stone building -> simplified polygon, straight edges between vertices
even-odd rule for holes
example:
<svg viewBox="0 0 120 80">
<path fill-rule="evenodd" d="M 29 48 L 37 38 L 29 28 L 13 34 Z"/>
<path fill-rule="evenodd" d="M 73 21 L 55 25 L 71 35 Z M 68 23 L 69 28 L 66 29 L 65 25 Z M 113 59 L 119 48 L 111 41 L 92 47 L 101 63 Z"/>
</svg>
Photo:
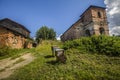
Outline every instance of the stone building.
<svg viewBox="0 0 120 80">
<path fill-rule="evenodd" d="M 76 39 L 87 36 L 98 35 L 109 35 L 109 32 L 107 19 L 106 12 L 104 7 L 95 6 L 91 5 L 88 9 L 87 8 L 80 17 L 80 19 L 72 25 L 69 29 L 65 31 L 61 37 L 61 40 L 64 41 Z"/>
<path fill-rule="evenodd" d="M 30 35 L 30 31 L 22 25 L 15 22 L 9 19 L 5 18 L 5 19 L 0 20 L 0 47 L 8 46 L 12 48 L 19 48 L 17 49 L 22 48 L 31 48 L 32 46 L 32 44 L 29 40 Z"/>
</svg>

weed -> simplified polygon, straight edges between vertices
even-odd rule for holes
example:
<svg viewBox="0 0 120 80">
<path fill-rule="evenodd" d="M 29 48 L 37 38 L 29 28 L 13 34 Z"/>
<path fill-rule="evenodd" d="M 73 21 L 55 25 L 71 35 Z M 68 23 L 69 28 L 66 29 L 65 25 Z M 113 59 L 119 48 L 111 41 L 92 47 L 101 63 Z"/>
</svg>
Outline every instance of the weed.
<svg viewBox="0 0 120 80">
<path fill-rule="evenodd" d="M 63 43 L 63 47 L 65 50 L 74 48 L 79 50 L 80 52 L 85 53 L 93 53 L 104 54 L 110 56 L 120 56 L 120 38 L 118 37 L 105 36 L 101 35 L 103 36 L 95 36 L 89 37 L 85 37 L 71 41 L 66 41 L 64 45 Z"/>
<path fill-rule="evenodd" d="M 31 63 L 16 71 L 15 70 L 15 74 L 4 80 L 119 80 L 120 78 L 120 73 L 119 68 L 120 70 L 120 63 L 119 65 L 120 59 L 120 57 L 112 57 L 104 55 L 85 53 L 87 54 L 81 54 L 79 50 L 77 49 L 72 49 L 66 50 L 67 60 L 66 64 L 57 63 L 55 57 L 51 57 L 50 55 L 52 55 L 51 48 L 51 44 L 48 40 L 47 42 L 47 44 L 46 41 L 42 43 L 44 44 L 39 45 L 35 50 L 36 50 L 34 54 L 36 57 L 36 59 Z M 53 44 L 55 43 L 51 43 Z"/>
<path fill-rule="evenodd" d="M 24 54 L 29 53 L 35 53 L 35 48 L 27 49 L 12 49 L 8 48 L 7 50 L 5 49 L 1 49 L 6 51 L 9 52 L 4 55 L 0 56 L 0 59 L 2 59 L 6 58 L 11 57 L 11 59 L 14 59 Z"/>
</svg>

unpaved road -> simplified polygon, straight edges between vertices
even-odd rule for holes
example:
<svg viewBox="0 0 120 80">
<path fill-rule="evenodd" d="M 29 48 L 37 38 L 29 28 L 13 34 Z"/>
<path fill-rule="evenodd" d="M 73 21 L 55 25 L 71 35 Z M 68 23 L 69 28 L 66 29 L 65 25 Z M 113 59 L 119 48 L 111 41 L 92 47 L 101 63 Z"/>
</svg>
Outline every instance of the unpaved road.
<svg viewBox="0 0 120 80">
<path fill-rule="evenodd" d="M 6 78 L 10 76 L 10 75 L 14 73 L 14 70 L 24 66 L 25 65 L 26 65 L 33 61 L 35 58 L 31 53 L 26 53 L 28 54 L 25 54 L 15 59 L 8 58 L 0 60 L 0 79 Z"/>
</svg>

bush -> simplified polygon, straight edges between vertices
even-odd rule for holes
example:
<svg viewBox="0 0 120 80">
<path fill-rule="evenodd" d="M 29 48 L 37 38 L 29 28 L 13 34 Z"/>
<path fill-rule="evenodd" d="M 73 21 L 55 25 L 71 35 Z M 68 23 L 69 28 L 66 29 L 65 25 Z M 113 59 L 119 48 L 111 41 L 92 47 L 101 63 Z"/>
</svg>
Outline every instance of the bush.
<svg viewBox="0 0 120 80">
<path fill-rule="evenodd" d="M 0 47 L 0 56 L 2 56 L 6 55 L 10 53 L 10 48 L 6 46 L 2 47 Z"/>
<path fill-rule="evenodd" d="M 114 56 L 120 56 L 120 37 L 115 37 L 100 35 L 102 36 L 95 36 L 89 37 L 85 37 L 71 41 L 68 41 L 64 43 L 63 47 L 66 51 L 66 49 L 76 48 L 80 50 L 81 51 L 92 52 L 96 53 L 109 55 Z"/>
</svg>

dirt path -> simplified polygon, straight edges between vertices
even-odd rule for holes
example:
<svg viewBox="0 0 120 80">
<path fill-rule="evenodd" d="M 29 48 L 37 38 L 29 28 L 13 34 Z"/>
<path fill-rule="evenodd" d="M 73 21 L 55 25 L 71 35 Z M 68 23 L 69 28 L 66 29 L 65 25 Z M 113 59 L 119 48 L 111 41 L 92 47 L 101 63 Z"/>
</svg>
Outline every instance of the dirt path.
<svg viewBox="0 0 120 80">
<path fill-rule="evenodd" d="M 6 78 L 10 76 L 12 73 L 13 75 L 14 70 L 24 66 L 25 65 L 26 65 L 33 61 L 35 57 L 29 53 L 25 54 L 15 59 L 8 58 L 6 59 L 0 60 L 0 79 Z"/>
</svg>

